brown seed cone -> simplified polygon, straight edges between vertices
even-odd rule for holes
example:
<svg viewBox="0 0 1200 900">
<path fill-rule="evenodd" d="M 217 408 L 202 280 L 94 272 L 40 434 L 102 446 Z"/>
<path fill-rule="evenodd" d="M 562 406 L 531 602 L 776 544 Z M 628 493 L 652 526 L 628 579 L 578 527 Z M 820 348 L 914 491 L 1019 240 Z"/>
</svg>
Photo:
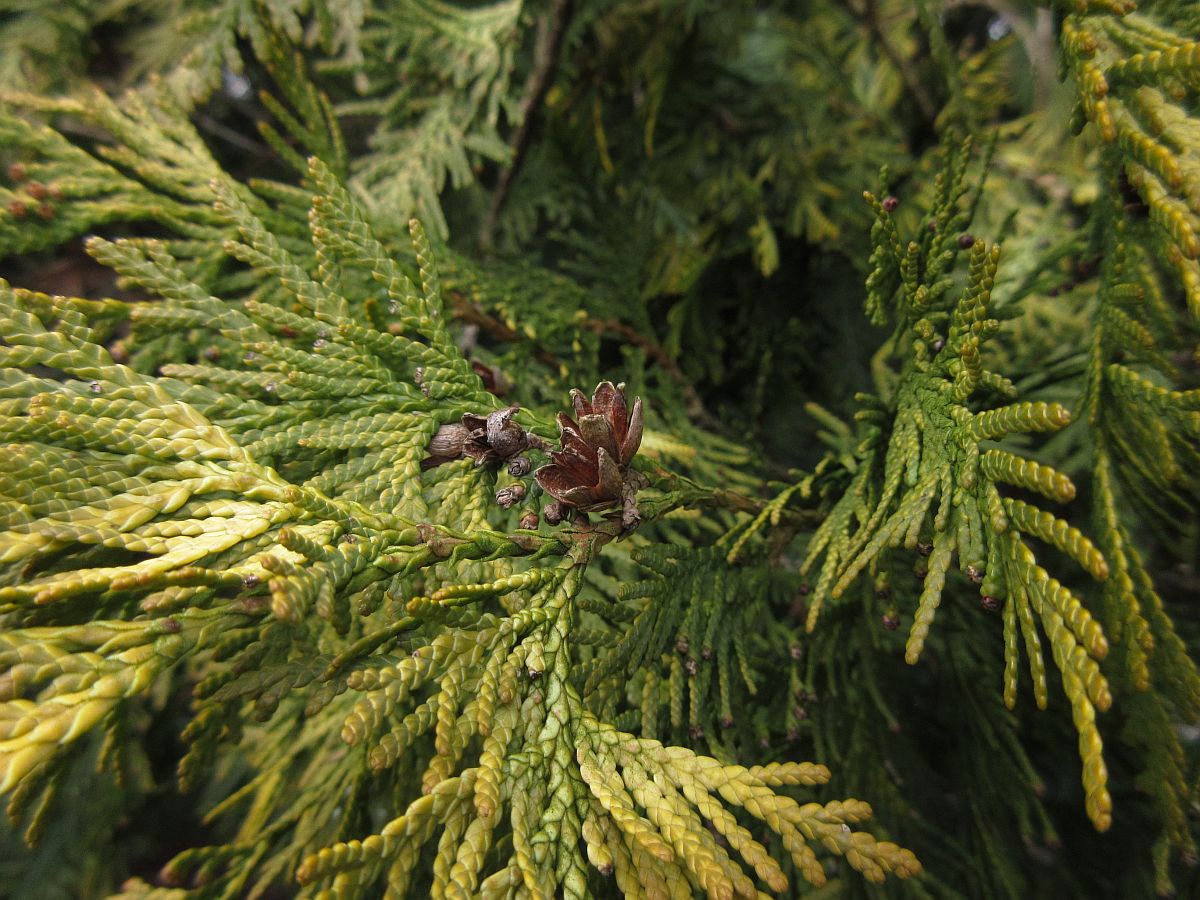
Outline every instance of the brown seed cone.
<svg viewBox="0 0 1200 900">
<path fill-rule="evenodd" d="M 534 476 L 544 490 L 563 504 L 585 512 L 631 505 L 632 493 L 629 465 L 640 446 L 643 429 L 643 412 L 640 398 L 635 399 L 631 410 L 627 406 L 622 387 L 615 386 L 610 382 L 601 382 L 589 402 L 578 389 L 571 392 L 578 421 L 565 414 L 558 415 L 561 449 L 551 453 L 552 464 L 537 469 Z M 636 506 L 622 511 L 632 527 L 636 523 Z"/>
</svg>

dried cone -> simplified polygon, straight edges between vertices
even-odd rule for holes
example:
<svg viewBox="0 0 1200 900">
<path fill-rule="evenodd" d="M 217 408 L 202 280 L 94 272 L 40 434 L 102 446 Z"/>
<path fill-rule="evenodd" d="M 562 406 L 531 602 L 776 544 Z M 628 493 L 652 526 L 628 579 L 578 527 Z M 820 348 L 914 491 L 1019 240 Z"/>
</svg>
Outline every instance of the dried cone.
<svg viewBox="0 0 1200 900">
<path fill-rule="evenodd" d="M 560 413 L 557 418 L 560 430 L 561 449 L 550 454 L 553 463 L 536 470 L 535 477 L 540 486 L 563 505 L 583 512 L 602 510 L 622 505 L 624 524 L 629 529 L 638 523 L 633 497 L 640 482 L 629 466 L 641 443 L 643 422 L 641 398 L 635 399 L 631 411 L 627 406 L 622 386 L 603 381 L 596 389 L 589 403 L 578 389 L 571 392 L 577 419 Z"/>
<path fill-rule="evenodd" d="M 508 471 L 517 477 L 527 473 L 529 461 L 516 455 L 530 448 L 544 449 L 544 442 L 520 427 L 513 419 L 521 407 L 511 406 L 485 415 L 469 413 L 463 415 L 460 422 L 443 425 L 431 440 L 428 450 L 429 456 L 422 461 L 422 468 L 427 469 L 462 458 L 472 458 L 478 466 L 494 460 L 511 460 Z"/>
<path fill-rule="evenodd" d="M 470 438 L 464 443 L 463 454 L 472 457 L 478 465 L 492 459 L 507 459 L 527 449 L 530 445 L 529 436 L 513 419 L 520 406 L 511 406 L 506 409 L 493 412 L 485 416 L 467 413 L 463 416 L 461 422 L 470 431 Z"/>
</svg>

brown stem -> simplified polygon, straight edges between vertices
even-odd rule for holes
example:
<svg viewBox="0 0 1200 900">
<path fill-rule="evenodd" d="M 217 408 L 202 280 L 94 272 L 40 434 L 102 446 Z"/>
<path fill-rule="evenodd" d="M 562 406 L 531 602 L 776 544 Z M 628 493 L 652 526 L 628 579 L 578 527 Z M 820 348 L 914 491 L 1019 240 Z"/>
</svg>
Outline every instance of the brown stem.
<svg viewBox="0 0 1200 900">
<path fill-rule="evenodd" d="M 630 326 L 615 319 L 589 319 L 584 323 L 584 327 L 602 336 L 615 335 L 644 351 L 649 358 L 676 382 L 687 407 L 688 415 L 696 422 L 711 430 L 719 430 L 720 425 L 717 419 L 705 407 L 702 400 L 687 376 L 661 345 L 647 338 Z"/>
<path fill-rule="evenodd" d="M 490 250 L 499 217 L 508 199 L 513 184 L 522 167 L 530 144 L 538 110 L 550 85 L 560 46 L 571 12 L 571 0 L 554 0 L 550 12 L 539 21 L 538 36 L 534 52 L 534 66 L 527 80 L 520 107 L 521 121 L 511 140 L 512 163 L 501 172 L 498 184 L 491 198 L 490 206 L 479 236 L 480 247 L 485 251 Z"/>
<path fill-rule="evenodd" d="M 937 118 L 937 109 L 908 60 L 902 57 L 889 40 L 880 24 L 876 0 L 862 0 L 862 4 L 847 2 L 848 9 L 866 28 L 883 53 L 899 73 L 908 92 L 913 98 L 925 119 L 932 123 Z"/>
<path fill-rule="evenodd" d="M 496 340 L 508 343 L 527 341 L 526 336 L 511 328 L 500 320 L 489 314 L 458 291 L 448 291 L 447 295 L 453 310 L 454 316 L 462 321 L 477 326 Z M 557 371 L 562 367 L 562 361 L 556 356 L 543 348 L 534 347 L 534 358 L 545 365 Z"/>
<path fill-rule="evenodd" d="M 705 407 L 698 393 L 688 380 L 687 376 L 661 346 L 640 334 L 630 326 L 615 319 L 600 320 L 590 319 L 583 324 L 585 328 L 602 336 L 617 336 L 642 349 L 650 359 L 676 382 L 686 404 L 688 415 L 698 424 L 712 431 L 720 431 L 720 423 Z M 458 291 L 448 291 L 447 295 L 456 318 L 468 323 L 476 325 L 493 338 L 506 343 L 526 341 L 527 337 L 488 313 Z M 534 358 L 558 372 L 562 367 L 562 361 L 544 348 L 534 347 Z"/>
</svg>

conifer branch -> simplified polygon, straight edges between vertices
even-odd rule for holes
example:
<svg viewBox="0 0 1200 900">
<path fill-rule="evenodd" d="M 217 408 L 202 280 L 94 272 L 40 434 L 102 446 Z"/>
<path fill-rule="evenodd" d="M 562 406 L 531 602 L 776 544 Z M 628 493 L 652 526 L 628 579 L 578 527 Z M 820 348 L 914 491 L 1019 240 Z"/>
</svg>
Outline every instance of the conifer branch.
<svg viewBox="0 0 1200 900">
<path fill-rule="evenodd" d="M 112 49 L 110 7 L 43 16 L 41 0 L 0 23 L 0 250 L 12 271 L 0 290 L 0 783 L 12 828 L 0 825 L 0 877 L 13 893 L 74 893 L 125 878 L 126 848 L 145 838 L 143 805 L 166 798 L 155 776 L 174 766 L 181 808 L 204 801 L 205 846 L 182 846 L 158 873 L 125 880 L 118 897 L 561 897 L 754 897 L 920 876 L 977 896 L 1028 894 L 1035 852 L 1057 860 L 1085 891 L 1108 871 L 1073 821 L 1061 775 L 1026 726 L 1060 681 L 1079 754 L 1078 801 L 1096 830 L 1119 826 L 1123 884 L 1185 894 L 1197 845 L 1187 729 L 1200 719 L 1200 680 L 1167 562 L 1189 562 L 1200 456 L 1194 325 L 1200 297 L 1195 12 L 1181 1 L 1061 0 L 1055 26 L 1079 128 L 1091 122 L 1101 144 L 1063 144 L 1052 104 L 1028 125 L 1010 38 L 974 41 L 984 22 L 876 4 L 697 11 L 694 5 L 489 4 L 217 1 L 180 21 L 171 5 L 121 4 L 120 97 L 86 88 L 87 54 Z M 225 107 L 264 112 L 257 132 L 282 164 L 269 179 L 252 160 L 215 155 L 195 121 L 241 131 Z M 845 313 L 847 248 L 870 228 L 866 317 L 891 335 L 876 351 Z M 899 28 L 926 32 L 949 104 L 939 114 L 927 79 L 897 55 Z M 525 258 L 477 263 L 445 246 L 450 226 L 526 250 Z M 951 135 L 926 153 L 925 126 L 953 118 L 995 128 L 981 153 Z M 103 275 L 96 280 L 45 259 L 79 241 Z M 840 403 L 869 372 L 878 387 L 844 423 Z M 900 176 L 850 204 L 882 161 Z M 835 775 L 871 801 L 829 799 Z M 703 406 L 717 398 L 736 417 L 722 430 Z M 491 161 L 499 166 L 493 193 L 470 186 Z M 730 428 L 764 437 L 763 449 L 725 438 Z M 1011 178 L 983 183 L 994 157 Z M 874 811 L 886 832 L 856 831 Z"/>
<path fill-rule="evenodd" d="M 875 269 L 868 278 L 868 311 L 895 319 L 909 332 L 911 355 L 903 367 L 895 397 L 885 407 L 892 420 L 868 415 L 853 481 L 810 540 L 801 573 L 825 557 L 808 603 L 808 631 L 815 629 L 827 599 L 838 599 L 865 568 L 877 569 L 887 550 L 902 546 L 927 558 L 918 566 L 923 585 L 906 645 L 905 660 L 914 665 L 922 654 L 945 589 L 947 573 L 954 558 L 967 580 L 979 584 L 984 608 L 1005 605 L 1005 704 L 1015 704 L 1016 625 L 1019 621 L 1029 656 L 1038 707 L 1045 707 L 1044 673 L 1035 621 L 1041 622 L 1075 711 L 1089 817 L 1099 831 L 1111 824 L 1111 804 L 1093 711 L 1108 709 L 1112 696 L 1097 663 L 1109 653 L 1103 631 L 1076 596 L 1040 568 L 1021 534 L 1039 537 L 1065 550 L 1100 581 L 1108 576 L 1108 566 L 1095 546 L 1069 524 L 1018 501 L 1001 498 L 996 480 L 1041 485 L 1055 497 L 1072 497 L 1074 490 L 1062 473 L 980 445 L 1016 432 L 1055 431 L 1070 422 L 1070 413 L 1057 403 L 1020 402 L 973 413 L 967 402 L 984 384 L 980 346 L 1001 327 L 988 313 L 1000 250 L 976 239 L 971 245 L 965 284 L 957 301 L 947 297 L 952 282 L 944 279 L 956 253 L 942 235 L 964 230 L 970 215 L 960 207 L 967 146 L 950 147 L 939 199 L 926 217 L 932 227 L 903 251 L 888 209 L 872 195 L 866 197 L 878 215 L 873 235 Z"/>
</svg>

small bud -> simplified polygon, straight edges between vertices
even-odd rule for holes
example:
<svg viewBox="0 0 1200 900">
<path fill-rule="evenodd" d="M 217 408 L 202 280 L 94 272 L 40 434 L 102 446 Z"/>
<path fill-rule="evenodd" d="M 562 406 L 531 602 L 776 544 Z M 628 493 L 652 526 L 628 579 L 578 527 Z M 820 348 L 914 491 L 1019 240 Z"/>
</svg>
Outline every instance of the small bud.
<svg viewBox="0 0 1200 900">
<path fill-rule="evenodd" d="M 976 584 L 982 583 L 983 578 L 983 570 L 978 566 L 973 564 L 969 564 L 964 568 L 964 573 L 969 580 Z"/>
<path fill-rule="evenodd" d="M 7 205 L 8 212 L 14 218 L 19 220 L 26 218 L 28 211 L 27 205 L 22 201 L 13 198 Z"/>
<path fill-rule="evenodd" d="M 793 728 L 789 728 L 786 734 L 786 739 L 788 743 L 793 743 L 799 738 L 799 733 L 797 729 Z"/>
<path fill-rule="evenodd" d="M 167 634 L 174 634 L 179 632 L 182 626 L 178 621 L 172 618 L 164 618 L 158 623 L 161 631 Z"/>
<path fill-rule="evenodd" d="M 889 195 L 882 200 L 881 205 L 884 210 L 890 213 L 898 207 L 900 203 L 899 199 L 893 195 Z"/>
<path fill-rule="evenodd" d="M 211 362 L 218 360 L 220 356 L 220 349 L 214 345 L 210 345 L 202 350 L 201 355 L 204 360 Z"/>
<path fill-rule="evenodd" d="M 894 610 L 888 610 L 881 616 L 881 622 L 886 631 L 896 631 L 901 625 L 899 614 Z"/>
<path fill-rule="evenodd" d="M 692 658 L 687 658 L 684 663 L 684 668 L 688 676 L 695 676 L 698 671 L 698 664 L 696 660 Z"/>
<path fill-rule="evenodd" d="M 88 385 L 89 389 L 92 393 L 99 394 L 104 392 L 104 386 L 98 381 L 93 380 Z"/>
<path fill-rule="evenodd" d="M 319 337 L 313 341 L 312 345 L 312 349 L 318 351 L 326 347 L 328 342 L 325 338 Z"/>
<path fill-rule="evenodd" d="M 930 345 L 932 351 L 936 353 L 941 351 L 945 345 L 945 340 L 939 337 L 933 341 Z"/>
<path fill-rule="evenodd" d="M 60 185 L 53 183 L 48 186 L 48 192 L 51 199 L 57 202 L 63 201 L 65 195 Z"/>
<path fill-rule="evenodd" d="M 730 716 L 723 716 L 719 721 L 720 729 L 727 730 L 733 726 L 734 722 L 733 718 Z"/>
<path fill-rule="evenodd" d="M 8 166 L 7 171 L 8 178 L 13 182 L 18 183 L 23 182 L 28 176 L 28 171 L 25 165 L 19 162 L 13 162 Z"/>
<path fill-rule="evenodd" d="M 928 542 L 917 542 L 916 548 L 919 554 L 924 557 L 927 557 L 931 555 L 933 548 L 932 543 Z"/>
<path fill-rule="evenodd" d="M 793 717 L 798 721 L 802 721 L 808 718 L 807 709 L 802 706 L 796 705 L 792 711 Z"/>
<path fill-rule="evenodd" d="M 968 233 L 964 233 L 959 235 L 957 242 L 959 249 L 970 249 L 974 244 L 975 240 L 974 236 Z"/>
<path fill-rule="evenodd" d="M 981 606 L 984 610 L 990 613 L 998 612 L 1002 610 L 1004 605 L 1004 598 L 987 595 L 982 595 L 980 600 Z"/>
<path fill-rule="evenodd" d="M 514 477 L 523 477 L 529 474 L 532 467 L 528 458 L 523 456 L 517 456 L 510 459 L 507 469 L 508 473 Z"/>
<path fill-rule="evenodd" d="M 530 445 L 526 433 L 513 419 L 520 406 L 511 406 L 505 409 L 489 413 L 486 418 L 486 444 L 501 458 L 506 459 L 526 449 Z"/>
<path fill-rule="evenodd" d="M 559 524 L 562 520 L 564 515 L 562 506 L 558 501 L 554 501 L 545 505 L 542 511 L 542 515 L 547 524 L 554 526 Z"/>
<path fill-rule="evenodd" d="M 688 638 L 684 635 L 678 635 L 675 647 L 676 652 L 681 655 L 685 655 L 689 652 L 690 644 Z"/>
<path fill-rule="evenodd" d="M 262 579 L 256 574 L 251 573 L 244 576 L 243 579 L 244 588 L 251 589 L 259 585 Z"/>
<path fill-rule="evenodd" d="M 278 328 L 278 332 L 281 337 L 292 339 L 296 338 L 299 334 L 297 330 L 291 326 L 283 325 Z"/>
<path fill-rule="evenodd" d="M 689 727 L 689 736 L 691 740 L 701 740 L 704 736 L 704 732 L 703 728 L 697 725 L 694 725 Z"/>
<path fill-rule="evenodd" d="M 429 456 L 422 463 L 422 468 L 431 468 L 446 462 L 454 461 L 462 457 L 464 445 L 469 438 L 469 430 L 464 426 L 458 423 L 449 423 L 441 426 L 431 439 L 428 449 Z"/>
<path fill-rule="evenodd" d="M 713 649 L 708 646 L 702 647 L 700 655 L 701 659 L 707 661 L 711 659 L 713 655 Z"/>
<path fill-rule="evenodd" d="M 536 530 L 538 526 L 539 518 L 537 514 L 529 510 L 520 517 L 519 528 L 526 530 Z"/>
<path fill-rule="evenodd" d="M 801 687 L 794 692 L 794 696 L 797 702 L 802 704 L 806 702 L 809 698 L 808 692 L 805 688 Z"/>
<path fill-rule="evenodd" d="M 45 185 L 38 181 L 30 181 L 26 187 L 26 190 L 31 197 L 36 200 L 44 200 L 48 195 L 48 191 Z"/>
<path fill-rule="evenodd" d="M 352 533 L 347 533 L 340 536 L 339 543 L 352 545 L 358 543 L 358 536 Z"/>
<path fill-rule="evenodd" d="M 44 220 L 52 220 L 56 215 L 54 207 L 49 203 L 41 203 L 37 210 L 38 215 Z"/>
<path fill-rule="evenodd" d="M 928 567 L 922 564 L 918 564 L 914 569 L 914 576 L 918 579 L 923 581 L 928 574 Z"/>
<path fill-rule="evenodd" d="M 497 504 L 503 508 L 508 509 L 520 502 L 526 496 L 526 488 L 524 484 L 517 482 L 500 489 L 496 492 L 495 497 Z"/>
<path fill-rule="evenodd" d="M 812 589 L 810 585 L 806 580 L 799 585 L 798 590 L 799 595 L 806 596 L 810 594 Z"/>
<path fill-rule="evenodd" d="M 799 661 L 803 658 L 803 647 L 797 644 L 792 644 L 789 649 L 789 652 L 792 660 Z"/>
<path fill-rule="evenodd" d="M 759 748 L 765 750 L 770 749 L 770 741 L 768 737 L 764 736 L 759 739 Z"/>
</svg>

